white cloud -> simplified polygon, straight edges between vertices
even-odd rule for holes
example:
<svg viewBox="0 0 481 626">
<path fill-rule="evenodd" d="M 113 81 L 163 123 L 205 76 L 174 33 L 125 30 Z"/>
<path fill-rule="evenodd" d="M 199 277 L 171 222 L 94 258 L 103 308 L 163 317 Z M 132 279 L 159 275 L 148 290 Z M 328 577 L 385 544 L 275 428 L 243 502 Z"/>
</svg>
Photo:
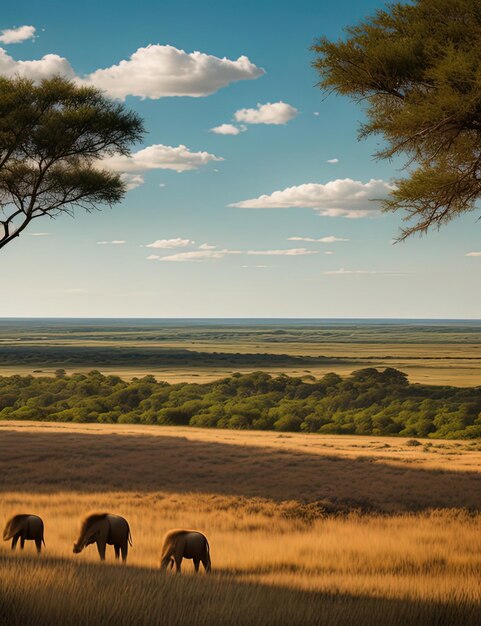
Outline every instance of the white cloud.
<svg viewBox="0 0 481 626">
<path fill-rule="evenodd" d="M 320 113 L 319 111 L 315 111 L 314 113 L 313 111 L 313 115 L 317 117 L 318 115 L 319 117 Z"/>
<path fill-rule="evenodd" d="M 337 158 L 331 158 L 333 159 L 328 159 L 326 162 L 330 164 L 335 164 L 339 163 L 339 159 Z"/>
<path fill-rule="evenodd" d="M 253 250 L 246 251 L 248 255 L 254 255 L 277 256 L 296 256 L 305 255 L 318 254 L 318 251 L 314 251 L 303 248 L 293 248 L 289 249 L 267 250 L 261 250 L 257 251 Z"/>
<path fill-rule="evenodd" d="M 466 257 L 481 257 L 481 252 L 470 252 L 465 254 Z"/>
<path fill-rule="evenodd" d="M 109 68 L 99 69 L 85 77 L 86 81 L 106 91 L 110 96 L 122 99 L 130 95 L 153 99 L 170 96 L 187 96 L 196 97 L 207 96 L 233 82 L 249 79 L 256 79 L 266 72 L 254 64 L 245 56 L 241 56 L 235 61 L 225 58 L 221 58 L 196 51 L 189 53 L 169 45 L 157 45 L 140 48 L 132 54 L 128 60 L 123 60 Z"/>
<path fill-rule="evenodd" d="M 166 186 L 166 184 L 164 183 L 159 183 L 158 187 L 159 186 L 161 188 L 167 187 Z"/>
<path fill-rule="evenodd" d="M 24 25 L 17 28 L 9 29 L 5 29 L 0 32 L 0 43 L 7 44 L 11 44 L 20 43 L 27 40 L 34 38 L 36 30 L 34 26 L 28 25 Z"/>
<path fill-rule="evenodd" d="M 120 155 L 107 158 L 102 161 L 102 165 L 114 170 L 124 172 L 139 172 L 156 169 L 164 169 L 173 170 L 180 172 L 198 169 L 212 161 L 222 161 L 222 158 L 204 151 L 200 152 L 193 152 L 183 144 L 176 147 L 168 146 L 160 144 L 154 144 L 133 153 L 129 156 Z"/>
<path fill-rule="evenodd" d="M 0 48 L 0 75 L 9 78 L 16 76 L 24 77 L 36 81 L 40 81 L 46 78 L 50 78 L 55 75 L 59 75 L 72 80 L 75 76 L 75 72 L 69 63 L 66 59 L 55 54 L 47 54 L 38 60 L 28 61 L 16 61 L 2 48 Z"/>
<path fill-rule="evenodd" d="M 121 178 L 126 184 L 127 190 L 131 190 L 136 188 L 140 186 L 144 183 L 144 179 L 142 175 L 138 174 L 134 174 L 122 173 Z"/>
<path fill-rule="evenodd" d="M 171 96 L 187 96 L 196 97 L 207 96 L 233 82 L 258 78 L 266 72 L 254 64 L 245 56 L 241 56 L 236 60 L 221 58 L 199 52 L 188 53 L 172 46 L 159 44 L 140 48 L 128 58 L 108 68 L 99 69 L 83 77 L 77 76 L 67 59 L 55 54 L 48 54 L 38 60 L 28 61 L 16 61 L 0 48 L 0 75 L 7 76 L 21 75 L 38 81 L 58 74 L 81 83 L 93 85 L 107 92 L 111 97 L 124 99 L 128 96 L 155 99 Z M 4 38 L 13 37 L 12 31 L 3 31 L 3 43 L 8 43 Z"/>
<path fill-rule="evenodd" d="M 216 134 L 225 135 L 237 135 L 247 130 L 247 127 L 244 125 L 234 126 L 236 125 L 224 123 L 216 127 L 210 129 L 210 131 Z"/>
<path fill-rule="evenodd" d="M 377 213 L 377 204 L 375 200 L 384 199 L 393 188 L 390 184 L 382 180 L 372 179 L 365 183 L 348 178 L 334 180 L 325 184 L 311 183 L 290 187 L 254 198 L 239 202 L 230 204 L 229 207 L 246 208 L 312 208 L 322 216 L 354 218 L 366 217 Z"/>
<path fill-rule="evenodd" d="M 271 266 L 265 265 L 257 264 L 259 265 L 242 265 L 241 268 L 268 268 Z"/>
<path fill-rule="evenodd" d="M 308 242 L 325 243 L 346 242 L 350 241 L 349 239 L 336 237 L 337 236 L 328 236 L 320 238 L 303 237 L 295 236 L 287 238 L 290 241 L 303 241 Z"/>
<path fill-rule="evenodd" d="M 350 219 L 357 219 L 372 216 L 379 212 L 367 209 L 365 210 L 355 210 L 345 209 L 337 208 L 339 209 L 331 208 L 332 209 L 319 210 L 318 212 L 320 216 L 325 217 L 342 217 Z"/>
<path fill-rule="evenodd" d="M 298 115 L 298 110 L 287 103 L 281 101 L 275 103 L 257 104 L 257 109 L 249 108 L 241 109 L 235 112 L 234 117 L 237 122 L 243 122 L 249 124 L 271 124 L 278 125 L 285 124 Z"/>
<path fill-rule="evenodd" d="M 365 270 L 357 269 L 351 270 L 343 268 L 337 270 L 327 271 L 322 272 L 323 275 L 337 275 L 341 276 L 352 275 L 378 275 L 401 276 L 405 276 L 407 273 L 392 271 L 381 271 Z"/>
<path fill-rule="evenodd" d="M 341 268 L 337 270 L 327 271 L 323 272 L 324 275 L 360 275 L 373 274 L 377 274 L 380 273 L 375 271 L 359 270 L 349 270 L 342 268 Z"/>
<path fill-rule="evenodd" d="M 169 249 L 182 247 L 186 247 L 195 243 L 195 242 L 189 239 L 175 238 L 169 239 L 160 239 L 144 246 L 148 248 L 165 249 Z"/>
<path fill-rule="evenodd" d="M 194 261 L 198 262 L 206 260 L 223 258 L 227 255 L 234 254 L 242 254 L 242 252 L 240 251 L 224 249 L 218 250 L 211 250 L 199 249 L 197 250 L 174 254 L 166 256 L 150 255 L 148 259 L 166 262 L 185 262 Z"/>
<path fill-rule="evenodd" d="M 216 246 L 210 244 L 204 243 L 199 246 L 199 250 L 212 250 L 216 248 Z"/>
<path fill-rule="evenodd" d="M 47 236 L 50 234 L 46 232 L 29 232 L 31 233 L 26 233 L 30 236 Z"/>
<path fill-rule="evenodd" d="M 97 241 L 97 244 L 102 245 L 122 245 L 126 243 L 126 241 L 124 240 L 113 240 L 109 241 Z"/>
</svg>

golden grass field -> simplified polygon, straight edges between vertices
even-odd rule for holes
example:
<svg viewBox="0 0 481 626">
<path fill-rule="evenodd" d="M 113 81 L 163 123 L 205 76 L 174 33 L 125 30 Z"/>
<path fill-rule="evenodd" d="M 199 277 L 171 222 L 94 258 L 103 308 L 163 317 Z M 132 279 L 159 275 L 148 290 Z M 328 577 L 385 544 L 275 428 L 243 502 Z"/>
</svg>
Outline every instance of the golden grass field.
<svg viewBox="0 0 481 626">
<path fill-rule="evenodd" d="M 407 439 L 247 432 L 125 425 L 65 424 L 0 422 L 0 525 L 16 512 L 36 513 L 44 518 L 46 549 L 39 559 L 29 541 L 23 554 L 11 552 L 6 542 L 0 546 L 0 624 L 96 624 L 239 625 L 324 624 L 329 625 L 480 624 L 481 618 L 481 446 L 480 442 L 422 441 L 420 446 L 409 445 Z M 130 523 L 134 544 L 126 567 L 114 562 L 112 547 L 108 548 L 107 563 L 100 564 L 94 545 L 78 556 L 71 553 L 81 517 L 93 510 L 123 514 Z M 161 575 L 158 569 L 162 534 L 174 526 L 203 530 L 210 540 L 213 574 L 195 576 L 190 562 L 184 562 L 184 576 Z"/>
<path fill-rule="evenodd" d="M 378 358 L 367 358 L 367 349 L 365 357 L 359 357 L 359 362 L 348 364 L 330 364 L 322 366 L 296 367 L 275 367 L 263 366 L 262 370 L 274 375 L 285 374 L 292 377 L 310 375 L 320 378 L 333 371 L 341 376 L 349 376 L 352 372 L 365 367 L 374 367 L 380 369 L 391 367 L 399 369 L 408 375 L 410 382 L 437 385 L 450 385 L 462 387 L 478 386 L 481 376 L 481 359 L 457 357 L 455 361 L 450 357 L 417 357 L 414 362 L 401 357 L 388 359 Z M 246 374 L 259 370 L 258 366 L 227 368 L 204 366 L 195 368 L 191 367 L 157 368 L 150 366 L 107 366 L 97 367 L 87 364 L 82 366 L 64 367 L 65 371 L 69 375 L 79 372 L 85 374 L 97 368 L 105 375 L 115 375 L 129 381 L 136 377 L 140 378 L 147 375 L 152 375 L 159 381 L 163 381 L 173 384 L 182 382 L 195 383 L 208 383 L 236 373 Z M 56 367 L 44 367 L 39 371 L 34 367 L 26 365 L 8 365 L 0 367 L 0 375 L 5 376 L 17 375 L 54 376 Z M 421 354 L 418 349 L 417 354 Z"/>
</svg>

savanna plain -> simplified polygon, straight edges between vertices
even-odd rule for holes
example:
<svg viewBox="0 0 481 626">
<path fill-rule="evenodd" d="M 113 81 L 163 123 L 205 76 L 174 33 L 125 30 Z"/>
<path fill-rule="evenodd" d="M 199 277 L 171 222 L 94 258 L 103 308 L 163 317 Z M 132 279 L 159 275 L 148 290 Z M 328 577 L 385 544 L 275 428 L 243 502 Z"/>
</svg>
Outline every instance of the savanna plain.
<svg viewBox="0 0 481 626">
<path fill-rule="evenodd" d="M 441 385 L 474 386 L 479 384 L 481 372 L 481 325 L 478 321 L 406 320 L 402 321 L 382 320 L 227 320 L 77 319 L 6 319 L 0 319 L 0 375 L 52 375 L 57 368 L 64 368 L 68 374 L 96 369 L 107 375 L 118 375 L 127 380 L 148 374 L 167 382 L 208 382 L 236 372 L 244 373 L 261 370 L 274 374 L 322 376 L 330 372 L 346 375 L 363 367 L 396 368 L 406 373 L 411 382 Z"/>
<path fill-rule="evenodd" d="M 22 555 L 3 543 L 0 554 L 0 622 L 7 624 L 439 624 L 478 624 L 481 617 L 481 500 L 480 477 L 481 446 L 478 441 L 428 441 L 393 438 L 247 432 L 161 426 L 3 422 L 0 427 L 1 523 L 19 509 L 38 514 L 45 520 L 45 550 L 38 558 L 29 542 Z M 126 567 L 116 563 L 112 552 L 102 565 L 93 545 L 77 556 L 71 552 L 81 518 L 90 510 L 116 512 L 128 518 L 134 539 Z M 203 530 L 210 540 L 213 573 L 195 575 L 188 561 L 181 576 L 159 572 L 160 546 L 163 532 L 176 526 Z"/>
<path fill-rule="evenodd" d="M 65 624 L 262 625 L 472 625 L 481 623 L 481 444 L 479 439 L 456 440 L 214 429 L 162 425 L 9 421 L 0 421 L 0 526 L 15 512 L 39 514 L 45 521 L 45 549 L 38 558 L 30 541 L 23 552 L 12 552 L 8 543 L 0 543 L 0 624 L 17 625 Z M 59 367 L 68 374 L 96 370 L 128 380 L 151 373 L 158 381 L 199 383 L 258 370 L 310 379 L 333 371 L 345 376 L 363 367 L 396 367 L 407 373 L 412 383 L 477 388 L 481 365 L 481 329 L 478 323 L 337 323 L 281 322 L 223 323 L 128 321 L 1 320 L 0 325 L 0 376 L 51 377 Z M 129 520 L 133 541 L 126 566 L 115 562 L 112 548 L 108 548 L 106 563 L 100 563 L 94 545 L 77 555 L 72 552 L 82 518 L 91 511 L 115 512 Z M 212 574 L 194 574 L 191 562 L 184 560 L 182 576 L 159 572 L 162 535 L 172 527 L 203 531 L 211 542 Z"/>
</svg>

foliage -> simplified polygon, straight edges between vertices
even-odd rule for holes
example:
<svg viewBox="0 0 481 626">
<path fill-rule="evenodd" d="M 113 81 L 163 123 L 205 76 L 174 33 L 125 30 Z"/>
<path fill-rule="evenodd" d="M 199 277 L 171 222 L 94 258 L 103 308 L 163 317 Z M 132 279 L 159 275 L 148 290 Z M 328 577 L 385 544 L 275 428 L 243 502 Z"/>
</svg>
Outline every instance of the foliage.
<svg viewBox="0 0 481 626">
<path fill-rule="evenodd" d="M 143 137 L 143 123 L 136 113 L 127 111 L 123 104 L 113 102 L 94 87 L 77 86 L 74 82 L 58 77 L 36 83 L 20 77 L 10 79 L 1 77 L 0 85 L 0 248 L 8 244 L 23 231 L 32 220 L 43 216 L 54 217 L 62 213 L 71 214 L 76 207 L 92 212 L 100 204 L 113 205 L 121 200 L 125 191 L 125 184 L 118 174 L 96 166 L 101 159 L 117 154 L 128 154 L 129 145 Z"/>
<path fill-rule="evenodd" d="M 184 425 L 227 428 L 368 435 L 398 435 L 412 437 L 475 438 L 481 436 L 481 388 L 464 388 L 410 384 L 403 373 L 392 368 L 379 371 L 373 368 L 365 368 L 344 379 L 332 373 L 319 379 L 282 376 L 274 377 L 261 371 L 245 375 L 238 374 L 206 384 L 184 383 L 170 385 L 148 376 L 127 382 L 116 376 L 105 376 L 97 371 L 69 376 L 59 372 L 55 378 L 25 376 L 0 377 L 0 419 Z"/>
<path fill-rule="evenodd" d="M 408 4 L 393 4 L 354 26 L 346 28 L 346 38 L 333 43 L 323 36 L 313 48 L 318 54 L 314 64 L 320 75 L 320 88 L 367 103 L 367 121 L 361 128 L 361 136 L 381 133 L 388 145 L 375 156 L 387 158 L 406 153 L 412 170 L 406 178 L 396 181 L 396 187 L 384 207 L 388 210 L 407 210 L 405 220 L 415 220 L 402 231 L 401 239 L 415 232 L 424 233 L 432 226 L 438 227 L 462 213 L 474 210 L 481 193 L 481 60 L 479 53 L 481 42 L 481 6 L 478 0 L 416 0 Z"/>
</svg>

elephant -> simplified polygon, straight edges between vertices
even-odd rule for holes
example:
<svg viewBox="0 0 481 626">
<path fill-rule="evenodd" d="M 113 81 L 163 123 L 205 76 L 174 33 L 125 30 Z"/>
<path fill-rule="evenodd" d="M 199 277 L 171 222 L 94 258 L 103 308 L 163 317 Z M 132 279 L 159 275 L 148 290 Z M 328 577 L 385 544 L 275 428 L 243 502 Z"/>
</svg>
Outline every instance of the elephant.
<svg viewBox="0 0 481 626">
<path fill-rule="evenodd" d="M 128 545 L 132 546 L 132 542 L 129 524 L 123 517 L 106 513 L 95 513 L 89 515 L 83 520 L 78 540 L 73 544 L 73 553 L 79 553 L 87 546 L 96 542 L 98 551 L 101 561 L 105 560 L 106 545 L 114 545 L 115 557 L 117 560 L 121 551 L 123 563 L 127 561 Z"/>
<path fill-rule="evenodd" d="M 42 519 L 36 515 L 28 514 L 18 514 L 9 519 L 4 529 L 3 536 L 4 541 L 12 540 L 11 548 L 14 550 L 19 539 L 20 539 L 20 547 L 23 551 L 26 540 L 34 540 L 35 542 L 37 553 L 41 554 L 42 544 L 45 546 L 44 535 L 44 525 Z"/>
<path fill-rule="evenodd" d="M 211 570 L 210 548 L 207 538 L 201 533 L 197 531 L 175 529 L 167 532 L 163 540 L 161 559 L 161 570 L 166 570 L 169 564 L 173 568 L 175 562 L 177 573 L 181 574 L 181 563 L 183 558 L 189 559 L 193 559 L 195 572 L 199 572 L 199 564 L 202 563 L 207 573 Z"/>
</svg>

